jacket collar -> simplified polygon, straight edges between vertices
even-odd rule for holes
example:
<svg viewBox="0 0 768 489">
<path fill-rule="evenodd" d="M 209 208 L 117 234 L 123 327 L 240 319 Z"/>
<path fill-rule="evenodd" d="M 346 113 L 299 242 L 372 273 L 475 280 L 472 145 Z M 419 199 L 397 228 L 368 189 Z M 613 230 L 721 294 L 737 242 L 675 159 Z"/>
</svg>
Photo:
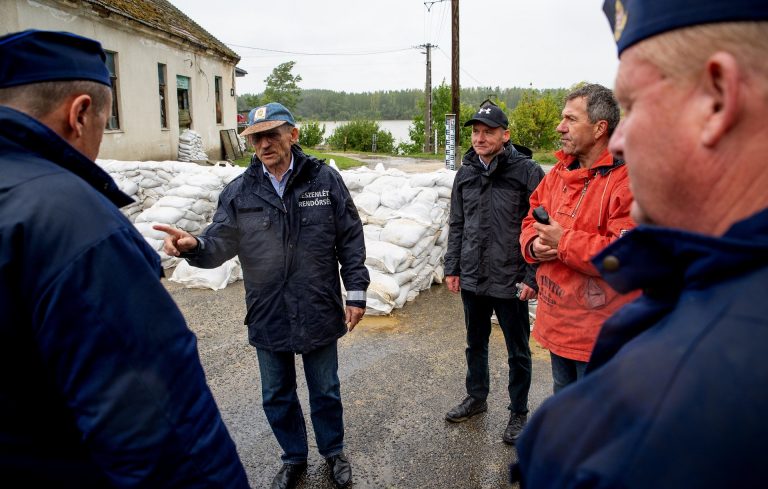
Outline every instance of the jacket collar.
<svg viewBox="0 0 768 489">
<path fill-rule="evenodd" d="M 603 177 L 615 169 L 625 164 L 623 160 L 613 158 L 612 154 L 606 148 L 600 155 L 595 163 L 588 171 L 592 171 L 598 173 Z M 557 169 L 569 170 L 580 169 L 577 167 L 572 168 L 574 164 L 577 165 L 577 161 L 574 155 L 566 155 L 562 149 L 555 152 L 555 156 L 558 161 Z"/>
<path fill-rule="evenodd" d="M 135 201 L 120 190 L 112 178 L 94 162 L 86 157 L 49 128 L 35 119 L 10 107 L 0 106 L 0 135 L 20 146 L 23 151 L 35 154 L 53 164 L 57 165 L 81 178 L 97 191 L 102 194 L 118 207 L 122 207 L 130 204 Z"/>
<path fill-rule="evenodd" d="M 504 144 L 503 150 L 492 159 L 488 164 L 487 170 L 480 160 L 479 155 L 475 152 L 474 148 L 470 148 L 464 155 L 461 164 L 473 167 L 482 172 L 493 173 L 499 164 L 508 162 L 510 163 L 530 158 L 521 151 L 517 149 L 517 146 L 510 142 Z M 528 150 L 524 147 L 519 147 L 523 150 Z"/>
<path fill-rule="evenodd" d="M 640 289 L 660 295 L 677 295 L 684 288 L 699 288 L 768 264 L 768 208 L 748 218 L 735 224 L 721 237 L 714 237 L 673 229 L 641 225 L 608 247 L 594 258 L 593 262 L 608 283 L 620 293 Z"/>
</svg>

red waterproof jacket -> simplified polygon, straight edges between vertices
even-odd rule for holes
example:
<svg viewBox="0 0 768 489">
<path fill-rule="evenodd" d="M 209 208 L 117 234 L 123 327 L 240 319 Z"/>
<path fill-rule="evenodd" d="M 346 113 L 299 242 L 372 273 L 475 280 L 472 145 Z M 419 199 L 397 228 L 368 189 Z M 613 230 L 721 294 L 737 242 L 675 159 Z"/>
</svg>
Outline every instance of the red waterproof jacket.
<svg viewBox="0 0 768 489">
<path fill-rule="evenodd" d="M 552 219 L 565 228 L 558 247 L 558 259 L 540 263 L 537 273 L 539 296 L 533 336 L 545 348 L 562 357 L 579 361 L 588 361 L 599 331 L 604 321 L 623 305 L 637 297 L 637 293 L 620 296 L 605 282 L 589 260 L 635 225 L 629 214 L 632 197 L 629 188 L 627 169 L 622 160 L 615 161 L 607 149 L 590 169 L 580 168 L 574 157 L 557 151 L 558 163 L 545 177 L 530 197 L 530 213 L 524 218 L 520 242 L 526 262 L 536 262 L 530 251 L 530 244 L 537 235 L 531 210 L 543 205 Z"/>
</svg>

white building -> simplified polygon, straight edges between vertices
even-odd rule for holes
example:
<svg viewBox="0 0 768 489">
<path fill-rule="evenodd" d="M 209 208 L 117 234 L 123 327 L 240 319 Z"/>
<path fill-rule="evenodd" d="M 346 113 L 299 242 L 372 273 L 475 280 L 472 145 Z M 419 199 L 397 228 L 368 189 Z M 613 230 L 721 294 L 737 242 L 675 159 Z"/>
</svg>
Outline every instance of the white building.
<svg viewBox="0 0 768 489">
<path fill-rule="evenodd" d="M 238 55 L 165 0 L 0 0 L 0 35 L 28 29 L 67 31 L 100 41 L 108 56 L 108 64 L 113 77 L 114 104 L 98 158 L 128 160 L 175 160 L 178 154 L 178 135 L 187 127 L 201 134 L 208 157 L 215 160 L 223 158 L 220 130 L 237 128 L 235 66 L 240 59 Z"/>
</svg>

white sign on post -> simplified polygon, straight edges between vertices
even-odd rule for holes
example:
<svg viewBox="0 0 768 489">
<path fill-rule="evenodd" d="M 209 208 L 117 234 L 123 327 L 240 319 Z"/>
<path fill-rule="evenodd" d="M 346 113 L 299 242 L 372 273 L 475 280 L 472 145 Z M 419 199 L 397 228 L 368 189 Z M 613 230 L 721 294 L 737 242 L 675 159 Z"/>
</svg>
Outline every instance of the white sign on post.
<svg viewBox="0 0 768 489">
<path fill-rule="evenodd" d="M 445 117 L 446 142 L 445 153 L 445 165 L 447 169 L 455 170 L 455 166 L 456 146 L 455 142 L 456 126 L 456 114 L 446 114 Z"/>
</svg>

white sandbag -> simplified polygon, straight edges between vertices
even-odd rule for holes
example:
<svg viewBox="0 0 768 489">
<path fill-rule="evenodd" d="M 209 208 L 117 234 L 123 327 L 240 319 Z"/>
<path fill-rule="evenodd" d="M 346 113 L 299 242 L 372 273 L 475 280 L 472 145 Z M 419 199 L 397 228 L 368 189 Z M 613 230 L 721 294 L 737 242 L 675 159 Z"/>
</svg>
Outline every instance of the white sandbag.
<svg viewBox="0 0 768 489">
<path fill-rule="evenodd" d="M 168 235 L 164 232 L 153 229 L 154 222 L 138 222 L 134 224 L 134 225 L 140 233 L 145 239 L 150 238 L 156 241 L 162 241 Z"/>
<path fill-rule="evenodd" d="M 430 226 L 434 221 L 432 217 L 432 212 L 436 205 L 432 202 L 417 199 L 408 203 L 394 213 L 394 216 L 404 218 L 418 223 L 424 226 Z"/>
<path fill-rule="evenodd" d="M 381 240 L 406 248 L 411 248 L 423 237 L 427 230 L 425 225 L 409 219 L 394 219 L 386 222 L 381 233 Z"/>
<path fill-rule="evenodd" d="M 208 288 L 214 290 L 219 290 L 224 288 L 229 284 L 234 282 L 242 278 L 242 273 L 239 261 L 236 257 L 227 261 L 219 267 L 211 269 L 205 269 L 193 267 L 185 261 L 180 262 L 169 280 L 183 285 L 188 288 Z"/>
<path fill-rule="evenodd" d="M 380 196 L 376 193 L 364 191 L 357 195 L 353 200 L 359 212 L 366 215 L 373 215 L 380 205 Z"/>
<path fill-rule="evenodd" d="M 373 181 L 381 176 L 375 172 L 367 171 L 351 170 L 342 172 L 342 178 L 345 184 L 350 191 L 359 190 L 369 185 Z"/>
<path fill-rule="evenodd" d="M 430 256 L 430 251 L 434 245 L 437 237 L 433 234 L 428 234 L 421 238 L 411 249 L 411 252 L 415 258 L 420 258 L 426 256 L 428 259 Z"/>
<path fill-rule="evenodd" d="M 408 186 L 402 186 L 404 187 L 393 189 L 390 191 L 383 191 L 380 197 L 381 201 L 381 205 L 388 207 L 395 210 L 401 209 L 404 206 L 410 202 L 414 201 L 422 189 L 412 188 Z"/>
<path fill-rule="evenodd" d="M 390 314 L 394 306 L 391 304 L 385 303 L 375 298 L 371 298 L 366 301 L 366 310 L 365 315 L 370 316 L 377 316 L 386 315 Z"/>
<path fill-rule="evenodd" d="M 408 179 L 404 177 L 398 177 L 385 175 L 378 178 L 365 187 L 365 191 L 376 193 L 381 195 L 391 193 L 408 185 Z"/>
<path fill-rule="evenodd" d="M 374 225 L 383 226 L 392 219 L 395 212 L 394 210 L 384 206 L 379 206 L 373 214 L 367 217 L 367 222 Z"/>
<path fill-rule="evenodd" d="M 371 241 L 366 243 L 366 259 L 365 264 L 379 271 L 387 273 L 394 273 L 403 270 L 409 266 L 413 259 L 413 255 L 406 249 L 396 245 L 383 241 Z"/>
<path fill-rule="evenodd" d="M 183 210 L 170 207 L 164 207 L 154 206 L 141 213 L 137 218 L 137 222 L 154 222 L 166 224 L 175 224 L 185 215 Z"/>
<path fill-rule="evenodd" d="M 401 272 L 395 273 L 391 275 L 393 279 L 397 282 L 400 287 L 412 281 L 417 275 L 414 270 L 408 269 Z"/>
<path fill-rule="evenodd" d="M 167 195 L 160 198 L 157 202 L 158 206 L 166 207 L 170 207 L 182 209 L 186 209 L 192 206 L 195 200 L 191 198 L 178 197 L 178 196 Z"/>
<path fill-rule="evenodd" d="M 368 224 L 363 225 L 363 230 L 366 243 L 370 241 L 380 241 L 380 235 L 383 228 L 380 226 Z"/>
<path fill-rule="evenodd" d="M 436 172 L 430 172 L 428 173 L 421 173 L 411 174 L 409 179 L 411 187 L 425 187 L 427 188 L 435 186 L 440 177 L 440 175 Z"/>
<path fill-rule="evenodd" d="M 371 298 L 376 299 L 386 304 L 393 305 L 395 300 L 398 296 L 400 291 L 400 285 L 393 279 L 391 275 L 384 274 L 374 269 L 369 268 L 370 282 L 367 292 L 367 299 Z"/>
</svg>

